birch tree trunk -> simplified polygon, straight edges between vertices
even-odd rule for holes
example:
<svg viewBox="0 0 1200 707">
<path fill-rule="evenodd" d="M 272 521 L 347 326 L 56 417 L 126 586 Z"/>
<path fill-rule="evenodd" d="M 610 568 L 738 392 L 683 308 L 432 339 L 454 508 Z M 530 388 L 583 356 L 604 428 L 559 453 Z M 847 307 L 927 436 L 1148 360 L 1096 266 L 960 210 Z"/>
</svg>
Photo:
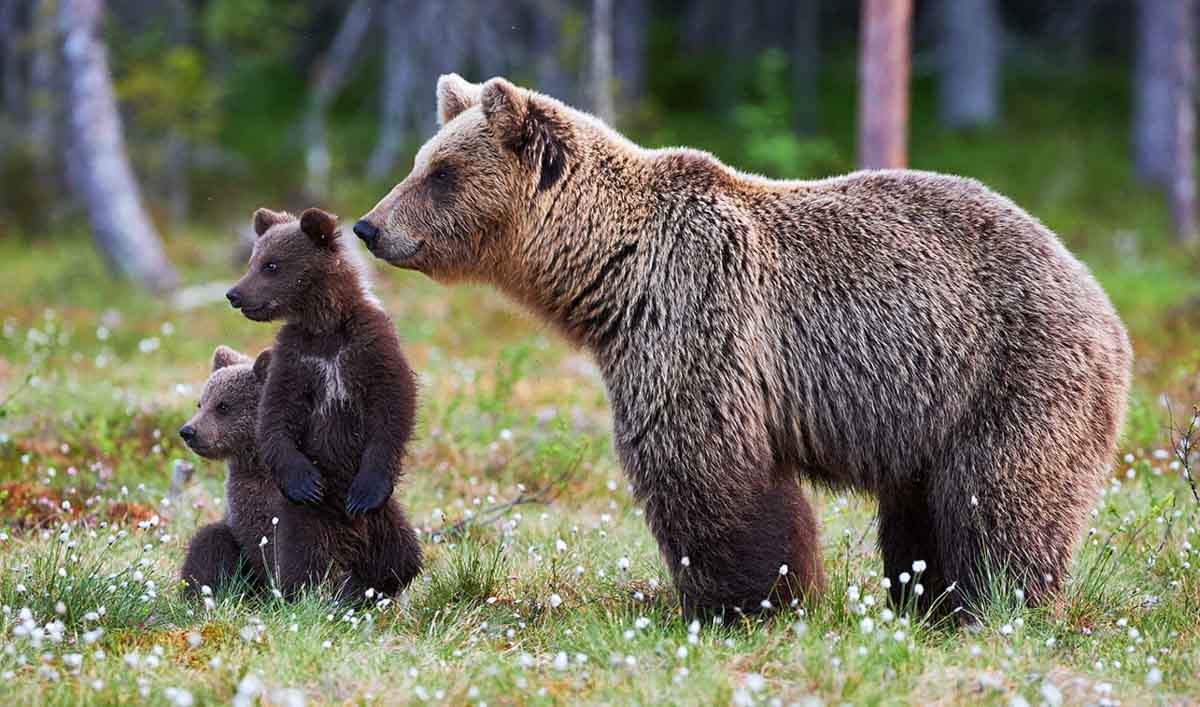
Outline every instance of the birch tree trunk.
<svg viewBox="0 0 1200 707">
<path fill-rule="evenodd" d="M 935 10 L 938 19 L 939 111 L 942 123 L 953 128 L 971 128 L 995 123 L 999 113 L 1001 45 L 1001 28 L 995 0 L 940 0 Z"/>
<path fill-rule="evenodd" d="M 156 292 L 171 290 L 177 285 L 177 275 L 164 254 L 157 234 L 143 207 L 139 190 L 127 157 L 120 117 L 116 107 L 106 51 L 100 32 L 104 4 L 102 0 L 60 0 L 56 18 L 61 40 L 65 98 L 69 134 L 68 161 L 72 183 L 86 209 L 95 243 L 111 269 Z"/>
<path fill-rule="evenodd" d="M 910 68 L 911 0 L 864 0 L 862 6 L 859 74 L 858 133 L 859 166 L 865 169 L 900 168 L 907 165 L 908 91 Z"/>
<path fill-rule="evenodd" d="M 1173 123 L 1171 133 L 1171 170 L 1169 192 L 1170 211 L 1176 243 L 1195 244 L 1200 236 L 1197 231 L 1195 164 L 1195 80 L 1196 76 L 1195 29 L 1197 4 L 1195 0 L 1176 0 L 1171 7 L 1172 29 L 1169 34 L 1171 62 L 1171 115 Z"/>
<path fill-rule="evenodd" d="M 608 124 L 614 126 L 615 112 L 613 93 L 613 0 L 593 0 L 591 52 L 591 85 L 594 114 Z"/>
<path fill-rule="evenodd" d="M 317 64 L 310 86 L 310 98 L 304 121 L 304 134 L 306 174 L 306 191 L 310 200 L 319 201 L 329 193 L 331 163 L 325 127 L 325 116 L 330 104 L 338 95 L 353 64 L 357 52 L 369 30 L 376 3 L 372 0 L 356 0 L 347 11 L 328 52 Z"/>
</svg>

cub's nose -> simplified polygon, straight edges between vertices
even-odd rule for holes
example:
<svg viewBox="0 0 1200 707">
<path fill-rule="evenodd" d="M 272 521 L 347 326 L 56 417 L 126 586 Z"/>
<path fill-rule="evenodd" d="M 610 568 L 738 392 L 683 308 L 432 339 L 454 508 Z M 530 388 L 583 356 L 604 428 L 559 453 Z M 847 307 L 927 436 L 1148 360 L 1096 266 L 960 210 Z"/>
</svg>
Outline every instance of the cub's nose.
<svg viewBox="0 0 1200 707">
<path fill-rule="evenodd" d="M 369 248 L 373 248 L 379 236 L 379 229 L 369 221 L 361 219 L 354 225 L 353 231 Z"/>
<path fill-rule="evenodd" d="M 226 297 L 233 308 L 240 308 L 242 301 L 241 295 L 236 288 L 232 288 L 226 293 Z"/>
<path fill-rule="evenodd" d="M 185 425 L 178 430 L 179 435 L 185 442 L 190 444 L 196 438 L 196 432 L 194 428 L 189 425 Z"/>
</svg>

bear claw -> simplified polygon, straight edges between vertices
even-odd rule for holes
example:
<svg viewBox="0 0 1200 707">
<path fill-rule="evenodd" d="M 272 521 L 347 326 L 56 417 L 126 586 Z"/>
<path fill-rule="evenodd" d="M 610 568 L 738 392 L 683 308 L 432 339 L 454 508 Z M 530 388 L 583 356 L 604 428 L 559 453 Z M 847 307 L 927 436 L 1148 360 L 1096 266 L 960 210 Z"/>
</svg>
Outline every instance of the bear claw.
<svg viewBox="0 0 1200 707">
<path fill-rule="evenodd" d="M 316 504 L 323 498 L 323 484 L 319 472 L 311 462 L 305 460 L 304 464 L 295 464 L 286 469 L 284 475 L 279 484 L 280 491 L 291 502 L 301 504 Z"/>
<path fill-rule="evenodd" d="M 353 481 L 347 494 L 346 512 L 351 515 L 368 512 L 376 509 L 383 505 L 391 495 L 393 488 L 391 481 L 388 477 L 370 473 L 359 473 Z"/>
</svg>

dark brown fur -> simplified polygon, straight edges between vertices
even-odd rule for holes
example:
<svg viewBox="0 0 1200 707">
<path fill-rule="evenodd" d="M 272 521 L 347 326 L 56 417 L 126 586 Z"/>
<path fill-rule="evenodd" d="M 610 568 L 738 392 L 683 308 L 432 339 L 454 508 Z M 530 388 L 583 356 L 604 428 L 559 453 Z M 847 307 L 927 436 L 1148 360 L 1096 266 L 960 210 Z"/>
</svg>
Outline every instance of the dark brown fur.
<svg viewBox="0 0 1200 707">
<path fill-rule="evenodd" d="M 309 208 L 299 219 L 261 209 L 255 215 L 257 239 L 248 272 L 230 293 L 230 300 L 250 318 L 263 321 L 281 318 L 287 321 L 278 333 L 258 415 L 258 449 L 284 495 L 293 502 L 280 522 L 280 551 L 314 546 L 329 547 L 349 571 L 354 591 L 368 587 L 390 592 L 409 583 L 421 568 L 420 546 L 392 494 L 415 418 L 415 379 L 403 355 L 394 326 L 369 292 L 352 243 L 342 242 L 334 216 Z M 287 551 L 288 562 L 280 561 L 280 573 L 285 587 L 310 582 L 325 569 L 318 559 Z"/>
<path fill-rule="evenodd" d="M 271 575 L 276 547 L 259 548 L 261 537 L 274 538 L 272 518 L 278 517 L 285 503 L 268 471 L 256 454 L 254 428 L 263 381 L 254 371 L 254 361 L 222 345 L 213 355 L 212 374 L 203 389 L 196 414 L 180 429 L 180 435 L 192 450 L 202 457 L 227 461 L 225 519 L 200 528 L 190 542 L 181 576 L 192 592 L 205 585 L 216 591 L 236 577 L 239 566 L 244 571 L 243 577 L 250 586 L 266 586 Z M 265 350 L 260 356 L 263 370 L 271 352 Z"/>
<path fill-rule="evenodd" d="M 1066 579 L 1070 556 L 1113 454 L 1125 409 L 1132 353 L 1122 325 L 1101 289 L 1052 233 L 1018 207 L 971 179 L 909 171 L 864 172 L 812 182 L 773 181 L 729 169 L 707 154 L 685 149 L 647 150 L 632 144 L 593 117 L 499 79 L 475 86 L 452 74 L 438 82 L 442 129 L 419 152 L 412 172 L 355 227 L 377 256 L 444 281 L 467 279 L 494 283 L 595 354 L 613 407 L 616 448 L 688 608 L 758 607 L 786 562 L 803 592 L 823 585 L 812 511 L 795 479 L 869 492 L 880 500 L 880 544 L 890 578 L 924 560 L 927 600 L 958 582 L 945 607 L 979 598 L 987 570 L 1006 571 L 1033 604 L 1051 601 Z"/>
</svg>

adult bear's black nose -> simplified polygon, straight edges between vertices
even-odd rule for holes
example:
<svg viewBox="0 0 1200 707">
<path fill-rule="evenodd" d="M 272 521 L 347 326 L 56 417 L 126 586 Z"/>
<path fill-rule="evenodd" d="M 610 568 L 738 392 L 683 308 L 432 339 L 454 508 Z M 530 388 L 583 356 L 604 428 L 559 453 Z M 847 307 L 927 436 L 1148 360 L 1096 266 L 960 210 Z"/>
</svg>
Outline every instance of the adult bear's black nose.
<svg viewBox="0 0 1200 707">
<path fill-rule="evenodd" d="M 355 234 L 366 244 L 368 248 L 373 248 L 379 236 L 379 229 L 369 221 L 362 219 L 355 224 L 353 229 Z"/>
<path fill-rule="evenodd" d="M 187 443 L 191 443 L 194 439 L 196 435 L 195 429 L 189 425 L 182 426 L 178 432 L 181 438 Z"/>
<path fill-rule="evenodd" d="M 240 308 L 242 300 L 240 294 L 236 288 L 232 288 L 225 294 L 228 300 L 235 309 Z"/>
</svg>

